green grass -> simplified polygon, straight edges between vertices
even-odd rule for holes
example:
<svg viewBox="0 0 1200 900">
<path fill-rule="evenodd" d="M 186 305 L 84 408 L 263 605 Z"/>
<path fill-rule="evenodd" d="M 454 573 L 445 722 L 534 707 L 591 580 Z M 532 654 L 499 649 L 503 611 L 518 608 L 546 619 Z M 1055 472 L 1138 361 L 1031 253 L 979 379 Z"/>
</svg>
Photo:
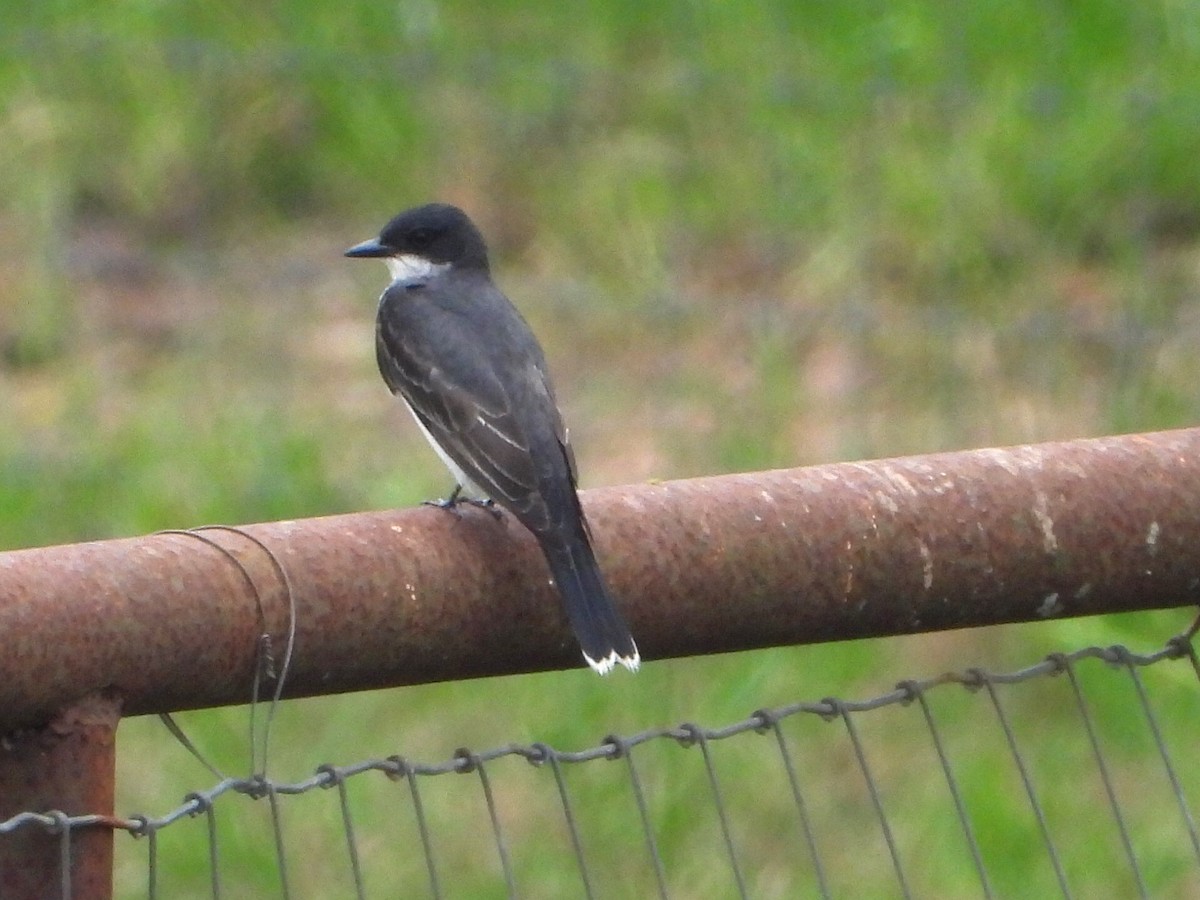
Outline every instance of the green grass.
<svg viewBox="0 0 1200 900">
<path fill-rule="evenodd" d="M 445 474 L 380 384 L 371 359 L 371 314 L 384 272 L 338 258 L 400 207 L 437 196 L 466 205 L 489 233 L 502 281 L 544 340 L 589 485 L 1188 425 L 1200 420 L 1198 283 L 1200 19 L 1186 4 L 1092 3 L 1086 11 L 1035 3 L 733 4 L 475 4 L 97 5 L 65 0 L 0 10 L 0 547 L 14 547 L 410 504 L 446 491 Z M 636 678 L 599 682 L 584 671 L 291 703 L 278 724 L 273 773 L 300 778 L 319 763 L 395 753 L 439 761 L 458 747 L 540 740 L 568 749 L 660 724 L 737 721 L 759 705 L 883 692 L 898 679 L 981 664 L 1006 669 L 1091 642 L 1156 646 L 1181 624 L 1178 616 L 1134 617 L 652 663 Z M 1034 896 L 1055 889 L 1000 743 L 978 720 L 979 698 L 946 697 L 949 734 L 999 893 Z M 943 796 L 906 776 L 930 763 L 910 710 L 864 719 L 869 753 L 889 774 L 888 807 L 921 890 L 948 897 L 976 890 Z M 810 799 L 831 829 L 819 835 L 840 892 L 889 897 L 896 888 L 845 745 L 825 723 L 806 722 L 789 732 L 817 783 Z M 686 897 L 730 890 L 710 807 L 688 799 L 708 788 L 694 751 L 647 747 L 645 771 L 674 888 Z M 754 735 L 718 747 L 718 760 L 755 894 L 788 897 L 796 826 L 773 802 L 785 788 Z M 1185 895 L 1196 876 L 1167 851 L 1167 795 L 1138 802 L 1138 775 L 1153 763 L 1143 729 L 1121 729 L 1130 698 L 1100 677 L 1089 694 L 1104 725 L 1155 890 Z M 545 775 L 515 763 L 497 771 L 525 889 L 551 897 L 578 889 Z M 1012 717 L 1038 762 L 1047 807 L 1077 819 L 1107 815 L 1093 784 L 1079 797 L 1069 768 L 1082 738 L 1056 684 L 1014 693 Z M 615 897 L 653 889 L 643 859 L 621 841 L 635 815 L 618 763 L 594 763 L 570 773 L 596 868 L 623 872 Z M 123 724 L 119 811 L 161 811 L 210 781 L 151 720 Z M 422 883 L 405 784 L 354 787 L 370 888 L 386 896 Z M 294 889 L 316 895 L 347 890 L 335 797 L 323 792 L 285 807 Z M 496 893 L 487 843 L 456 843 L 462 808 L 478 831 L 478 793 L 438 784 L 428 798 L 442 865 L 461 897 Z M 225 876 L 275 890 L 269 827 L 259 811 L 221 819 Z M 163 832 L 163 886 L 172 897 L 203 893 L 202 822 Z M 188 728 L 225 769 L 244 767 L 245 710 L 188 714 Z M 1127 876 L 1107 837 L 1070 855 L 1081 895 Z M 1154 688 L 1180 733 L 1195 685 L 1164 674 Z M 143 844 L 119 843 L 121 890 L 134 897 L 144 878 Z"/>
</svg>

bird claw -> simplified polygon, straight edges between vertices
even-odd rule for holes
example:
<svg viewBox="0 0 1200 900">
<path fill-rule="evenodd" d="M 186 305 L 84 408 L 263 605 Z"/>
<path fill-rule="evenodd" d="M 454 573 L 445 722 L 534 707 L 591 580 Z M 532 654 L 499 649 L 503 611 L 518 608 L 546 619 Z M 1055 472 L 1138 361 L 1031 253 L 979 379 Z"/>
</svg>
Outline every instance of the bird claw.
<svg viewBox="0 0 1200 900">
<path fill-rule="evenodd" d="M 503 521 L 503 514 L 501 508 L 495 504 L 493 500 L 489 498 L 484 499 L 468 498 L 460 498 L 457 502 L 461 503 L 464 502 L 483 510 L 487 512 L 497 521 Z"/>
<path fill-rule="evenodd" d="M 458 484 L 448 497 L 437 500 L 423 500 L 422 505 L 449 511 L 457 515 L 458 513 L 457 507 L 464 503 L 486 511 L 497 521 L 502 521 L 503 517 L 502 511 L 491 498 L 481 499 L 461 496 L 462 486 Z"/>
</svg>

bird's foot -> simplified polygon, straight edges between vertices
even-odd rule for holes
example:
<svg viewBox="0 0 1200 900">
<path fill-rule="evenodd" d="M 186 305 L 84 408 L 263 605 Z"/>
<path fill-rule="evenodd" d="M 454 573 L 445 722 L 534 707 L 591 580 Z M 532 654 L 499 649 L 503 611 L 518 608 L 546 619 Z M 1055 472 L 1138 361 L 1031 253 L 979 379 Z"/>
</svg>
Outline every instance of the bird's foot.
<svg viewBox="0 0 1200 900">
<path fill-rule="evenodd" d="M 497 521 L 503 521 L 503 514 L 501 508 L 490 498 L 481 499 L 471 498 L 460 498 L 458 502 L 464 502 L 483 510 L 487 512 Z"/>
<path fill-rule="evenodd" d="M 461 497 L 462 485 L 456 485 L 454 489 L 448 497 L 436 500 L 428 500 L 422 501 L 422 505 L 454 512 L 456 512 L 456 508 L 463 499 Z"/>
<path fill-rule="evenodd" d="M 462 485 L 457 485 L 450 495 L 444 499 L 423 501 L 422 505 L 446 510 L 457 514 L 457 507 L 464 503 L 487 511 L 498 521 L 502 520 L 502 511 L 491 498 L 481 499 L 462 496 Z"/>
<path fill-rule="evenodd" d="M 459 499 L 453 495 L 449 497 L 435 500 L 428 500 L 422 501 L 421 505 L 450 511 L 454 511 L 459 503 Z"/>
</svg>

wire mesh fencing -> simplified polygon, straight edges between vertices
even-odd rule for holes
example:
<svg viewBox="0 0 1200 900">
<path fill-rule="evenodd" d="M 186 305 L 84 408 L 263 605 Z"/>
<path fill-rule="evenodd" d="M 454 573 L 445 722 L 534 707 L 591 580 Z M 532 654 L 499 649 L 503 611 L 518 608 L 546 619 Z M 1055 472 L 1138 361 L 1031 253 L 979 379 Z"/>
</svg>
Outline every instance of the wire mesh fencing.
<svg viewBox="0 0 1200 900">
<path fill-rule="evenodd" d="M 1191 631 L 1144 655 L 1118 645 L 1055 653 L 1021 670 L 999 673 L 976 668 L 898 683 L 891 691 L 860 701 L 832 697 L 753 711 L 741 720 L 713 727 L 692 722 L 609 737 L 578 751 L 535 742 L 456 752 L 432 764 L 399 755 L 321 766 L 308 778 L 288 783 L 264 776 L 224 778 L 165 813 L 116 819 L 31 812 L 0 823 L 0 835 L 28 827 L 57 833 L 63 862 L 61 896 L 71 896 L 68 862 L 79 829 L 111 826 L 137 840 L 118 840 L 118 896 L 195 896 L 670 897 L 925 896 L 1194 896 L 1200 893 L 1200 833 L 1193 812 L 1200 765 L 1194 750 L 1200 723 L 1200 672 Z"/>
</svg>

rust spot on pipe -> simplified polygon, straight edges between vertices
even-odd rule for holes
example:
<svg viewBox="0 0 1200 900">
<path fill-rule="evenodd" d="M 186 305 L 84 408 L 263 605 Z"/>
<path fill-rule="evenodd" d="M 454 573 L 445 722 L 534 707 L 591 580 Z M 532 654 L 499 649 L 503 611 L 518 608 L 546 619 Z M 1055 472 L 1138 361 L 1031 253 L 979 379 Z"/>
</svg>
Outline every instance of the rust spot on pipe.
<svg viewBox="0 0 1200 900">
<path fill-rule="evenodd" d="M 583 493 L 602 564 L 647 660 L 673 656 L 1200 603 L 1200 428 L 1180 431 L 932 455 L 602 489 Z M 498 523 L 484 511 L 419 508 L 245 526 L 244 532 L 204 531 L 203 538 L 174 534 L 0 553 L 0 730 L 45 720 L 64 700 L 108 688 L 121 692 L 129 715 L 249 700 L 260 636 L 266 632 L 277 655 L 282 652 L 288 619 L 285 570 L 297 611 L 297 648 L 285 693 L 294 696 L 582 665 L 533 539 L 509 517 Z"/>
</svg>

